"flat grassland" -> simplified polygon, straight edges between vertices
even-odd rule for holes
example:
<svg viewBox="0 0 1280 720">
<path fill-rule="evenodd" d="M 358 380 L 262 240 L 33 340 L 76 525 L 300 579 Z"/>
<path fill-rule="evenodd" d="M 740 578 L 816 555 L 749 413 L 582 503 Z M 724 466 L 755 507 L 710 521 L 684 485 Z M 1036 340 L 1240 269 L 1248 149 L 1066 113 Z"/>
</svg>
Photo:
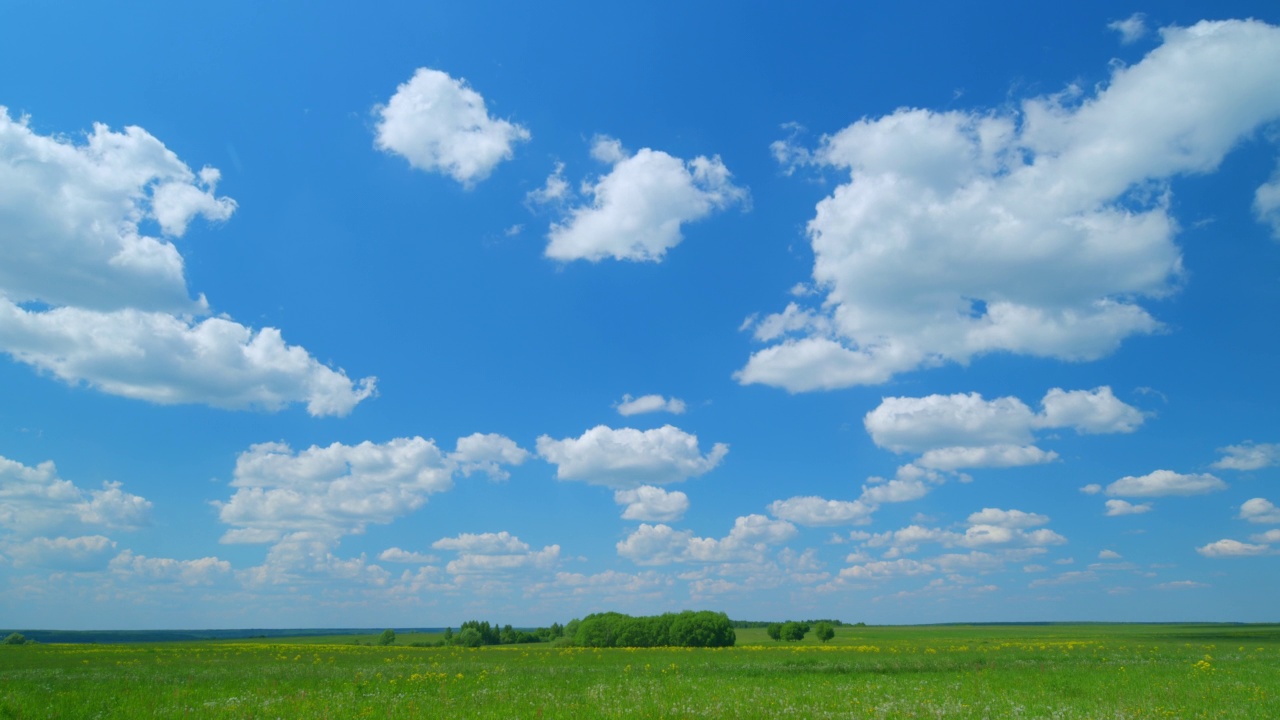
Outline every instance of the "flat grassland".
<svg viewBox="0 0 1280 720">
<path fill-rule="evenodd" d="M 840 627 L 830 644 L 771 642 L 761 629 L 738 630 L 738 647 L 722 649 L 594 649 L 525 645 L 471 649 L 410 647 L 403 643 L 431 639 L 407 635 L 392 647 L 356 646 L 377 636 L 115 645 L 51 645 L 0 646 L 0 718 L 660 718 L 1255 718 L 1280 719 L 1280 625 L 1034 625 L 1010 626 Z"/>
</svg>

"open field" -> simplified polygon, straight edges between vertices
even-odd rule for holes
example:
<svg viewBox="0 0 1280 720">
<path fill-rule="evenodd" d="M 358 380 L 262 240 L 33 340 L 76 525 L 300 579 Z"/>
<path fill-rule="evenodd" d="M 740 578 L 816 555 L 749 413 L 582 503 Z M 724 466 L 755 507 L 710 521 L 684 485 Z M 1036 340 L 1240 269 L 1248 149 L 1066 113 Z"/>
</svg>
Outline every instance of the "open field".
<svg viewBox="0 0 1280 720">
<path fill-rule="evenodd" d="M 0 718 L 355 718 L 475 717 L 480 718 L 688 718 L 711 717 L 760 718 L 1275 718 L 1280 717 L 1280 625 L 1048 625 L 839 628 L 833 642 L 774 643 L 760 630 L 738 630 L 739 646 L 725 649 L 602 650 L 526 645 L 474 649 L 355 646 L 374 637 L 341 636 L 340 644 L 271 640 L 130 645 L 50 645 L 0 646 Z"/>
</svg>

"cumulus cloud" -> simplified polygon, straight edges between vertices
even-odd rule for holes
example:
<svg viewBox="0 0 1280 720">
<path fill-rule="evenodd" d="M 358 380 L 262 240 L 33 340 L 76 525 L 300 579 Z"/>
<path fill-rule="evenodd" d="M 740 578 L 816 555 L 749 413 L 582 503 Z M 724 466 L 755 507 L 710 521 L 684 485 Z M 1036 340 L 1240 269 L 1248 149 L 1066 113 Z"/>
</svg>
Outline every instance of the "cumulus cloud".
<svg viewBox="0 0 1280 720">
<path fill-rule="evenodd" d="M 968 527 L 962 532 L 937 528 L 931 528 L 914 524 L 898 530 L 872 534 L 861 545 L 865 548 L 884 548 L 884 557 L 892 558 L 917 552 L 922 544 L 937 544 L 949 548 L 956 547 L 975 548 L 997 545 L 1013 545 L 1031 548 L 1039 548 L 1066 543 L 1066 538 L 1048 528 L 1028 529 L 1049 522 L 1047 517 L 1015 510 L 1008 511 L 989 508 L 970 516 Z M 984 520 L 994 520 L 1001 524 L 982 521 Z"/>
<path fill-rule="evenodd" d="M 1250 544 L 1231 539 L 1223 539 L 1198 548 L 1195 550 L 1203 556 L 1212 558 L 1253 556 L 1269 554 L 1272 550 L 1265 544 Z"/>
<path fill-rule="evenodd" d="M 277 328 L 254 330 L 224 317 L 197 319 L 210 311 L 204 296 L 191 299 L 184 274 L 184 260 L 171 240 L 183 235 L 194 217 L 223 222 L 237 209 L 234 201 L 214 193 L 220 176 L 215 168 L 193 171 L 157 139 L 136 126 L 117 133 L 99 123 L 83 144 L 34 132 L 25 119 L 14 122 L 0 106 L 0 215 L 7 260 L 0 269 L 0 351 L 72 384 L 85 384 L 107 393 L 159 403 L 198 403 L 227 408 L 277 409 L 295 402 L 305 402 L 313 415 L 343 415 L 374 392 L 374 377 L 354 383 L 343 372 L 321 364 L 300 347 L 285 344 Z"/>
<path fill-rule="evenodd" d="M 769 510 L 775 517 L 800 525 L 812 527 L 851 524 L 859 525 L 869 523 L 876 507 L 858 500 L 852 501 L 832 500 L 814 496 L 797 496 L 782 500 L 777 500 L 769 505 Z"/>
<path fill-rule="evenodd" d="M 949 471 L 965 468 L 1024 466 L 1052 462 L 1058 454 L 1032 445 L 1035 430 L 1070 428 L 1081 434 L 1125 433 L 1134 431 L 1145 419 L 1141 412 L 1117 399 L 1109 387 L 1104 386 L 1090 390 L 1065 391 L 1057 388 L 1049 390 L 1041 401 L 1042 409 L 1038 414 L 1015 396 L 987 400 L 977 393 L 912 397 L 887 397 L 864 417 L 864 426 L 877 445 L 898 453 L 922 453 L 915 464 L 924 468 Z"/>
<path fill-rule="evenodd" d="M 687 162 L 661 151 L 645 148 L 632 155 L 627 154 L 618 141 L 607 137 L 596 137 L 592 150 L 593 158 L 612 165 L 609 173 L 594 183 L 584 185 L 584 193 L 590 196 L 589 202 L 570 209 L 566 221 L 551 225 L 545 255 L 559 261 L 585 260 L 596 262 L 606 258 L 621 260 L 660 262 L 667 251 L 682 242 L 681 226 L 737 204 L 744 205 L 749 201 L 747 191 L 732 184 L 730 173 L 718 156 L 709 159 L 701 156 Z M 553 175 L 548 181 L 544 195 L 555 198 L 563 195 Z"/>
<path fill-rule="evenodd" d="M 416 169 L 448 175 L 468 188 L 487 177 L 499 163 L 512 157 L 515 144 L 530 140 L 530 132 L 520 125 L 490 117 L 484 98 L 462 79 L 456 79 L 441 71 L 423 67 L 416 70 L 412 78 L 399 86 L 386 105 L 377 105 L 373 111 L 377 118 L 375 143 L 379 149 L 402 156 Z"/>
<path fill-rule="evenodd" d="M 562 480 L 575 480 L 622 489 L 676 482 L 704 474 L 716 467 L 728 452 L 728 444 L 718 443 L 704 456 L 699 449 L 697 437 L 670 425 L 645 431 L 629 428 L 614 429 L 601 425 L 588 430 L 580 437 L 557 440 L 545 435 L 538 438 L 536 447 L 540 457 L 557 466 L 556 478 Z"/>
<path fill-rule="evenodd" d="M 673 414 L 683 414 L 687 408 L 685 402 L 677 398 L 666 398 L 661 395 L 652 394 L 634 398 L 628 394 L 615 406 L 619 414 L 626 416 L 657 412 L 667 412 Z"/>
<path fill-rule="evenodd" d="M 210 585 L 217 581 L 231 576 L 232 569 L 229 562 L 215 557 L 208 557 L 191 560 L 181 560 L 170 558 L 157 558 L 138 555 L 129 550 L 125 550 L 111 560 L 108 565 L 109 571 L 118 576 L 136 578 L 152 582 L 168 582 L 191 586 L 200 585 Z"/>
<path fill-rule="evenodd" d="M 1280 529 L 1274 529 L 1263 533 L 1252 535 L 1250 539 L 1258 543 L 1280 543 Z"/>
<path fill-rule="evenodd" d="M 1116 499 L 1106 500 L 1105 506 L 1107 516 L 1118 516 L 1140 514 L 1149 512 L 1153 509 L 1151 503 L 1134 504 L 1124 500 Z"/>
<path fill-rule="evenodd" d="M 1226 489 L 1227 485 L 1212 474 L 1182 474 L 1167 470 L 1157 470 L 1144 476 L 1126 476 L 1108 485 L 1105 490 L 1105 495 L 1122 497 L 1153 497 L 1198 495 Z"/>
<path fill-rule="evenodd" d="M 366 441 L 354 446 L 334 443 L 326 447 L 313 446 L 297 453 L 286 444 L 277 442 L 256 444 L 238 457 L 231 486 L 238 489 L 228 501 L 215 503 L 223 523 L 262 534 L 257 537 L 278 539 L 288 532 L 307 531 L 338 535 L 363 532 L 369 523 L 385 524 L 424 505 L 429 495 L 452 488 L 452 466 L 431 440 L 416 438 L 397 438 L 381 445 Z M 223 541 L 245 538 L 244 534 L 228 534 Z"/>
<path fill-rule="evenodd" d="M 361 558 L 338 558 L 331 553 L 344 535 L 363 533 L 370 524 L 387 524 L 422 507 L 431 495 L 451 489 L 455 476 L 475 469 L 480 461 L 485 472 L 503 474 L 500 464 L 524 459 L 516 447 L 501 436 L 475 434 L 459 441 L 457 453 L 445 454 L 430 440 L 419 437 L 397 438 L 380 445 L 367 441 L 352 446 L 336 442 L 326 447 L 314 446 L 295 452 L 289 445 L 277 442 L 256 444 L 238 457 L 231 486 L 237 489 L 228 501 L 214 503 L 222 522 L 232 527 L 221 537 L 224 543 L 271 544 L 266 563 L 259 570 L 264 582 L 278 582 L 269 574 L 302 571 L 383 582 L 387 573 Z M 392 562 L 411 562 L 410 555 L 393 547 L 385 559 Z"/>
<path fill-rule="evenodd" d="M 689 508 L 689 500 L 685 493 L 677 491 L 668 491 L 652 486 L 646 485 L 631 489 L 615 491 L 615 503 L 626 506 L 622 515 L 622 519 L 659 522 L 671 522 L 679 520 Z"/>
<path fill-rule="evenodd" d="M 513 440 L 498 434 L 489 434 L 475 433 L 457 441 L 455 450 L 448 458 L 457 464 L 458 470 L 467 477 L 476 472 L 483 472 L 495 480 L 505 480 L 509 478 L 509 472 L 503 469 L 502 465 L 519 466 L 531 457 L 530 453 L 517 445 Z"/>
<path fill-rule="evenodd" d="M 73 537 L 36 537 L 26 541 L 3 544 L 3 550 L 16 567 L 35 567 L 55 570 L 78 571 L 90 571 L 104 569 L 117 543 L 102 535 Z"/>
<path fill-rule="evenodd" d="M 830 330 L 806 327 L 756 352 L 736 376 L 741 383 L 766 383 L 797 392 L 882 382 L 900 373 L 950 362 L 963 363 L 993 351 L 1084 362 L 1111 354 L 1125 338 L 1164 329 L 1143 303 L 1176 293 L 1184 278 L 1169 183 L 1176 175 L 1211 172 L 1240 140 L 1280 116 L 1280 29 L 1257 21 L 1203 22 L 1188 28 L 1164 27 L 1161 44 L 1135 65 L 1113 67 L 1110 81 L 1091 91 L 1072 86 L 1057 94 L 1027 99 L 1014 109 L 966 112 L 901 109 L 885 117 L 863 119 L 824 139 L 810 153 L 784 152 L 785 157 L 849 171 L 849 180 L 820 202 L 807 228 L 814 252 L 813 282 L 825 295 L 812 311 L 830 319 Z"/>
<path fill-rule="evenodd" d="M 1280 169 L 1271 180 L 1258 187 L 1255 193 L 1253 208 L 1256 217 L 1258 221 L 1270 226 L 1273 239 L 1280 240 Z"/>
<path fill-rule="evenodd" d="M 398 547 L 392 547 L 384 550 L 377 556 L 379 560 L 386 562 L 405 564 L 426 564 L 436 562 L 438 559 L 434 556 L 402 549 Z"/>
<path fill-rule="evenodd" d="M 1225 455 L 1211 466 L 1217 469 L 1226 469 L 1246 471 L 1260 469 L 1280 465 L 1280 444 L 1256 443 L 1249 442 L 1238 445 L 1233 445 L 1218 449 Z"/>
<path fill-rule="evenodd" d="M 1030 513 L 1019 510 L 1004 510 L 996 508 L 984 508 L 980 511 L 970 514 L 967 520 L 971 525 L 981 524 L 998 526 L 1016 529 L 1024 529 L 1041 526 L 1049 522 L 1048 516 L 1036 513 Z"/>
<path fill-rule="evenodd" d="M 148 524 L 152 503 L 144 498 L 124 491 L 120 482 L 105 481 L 100 489 L 86 491 L 59 477 L 54 462 L 47 461 L 33 467 L 0 456 L 0 532 L 13 536 L 26 537 L 39 533 L 70 530 L 79 527 L 114 529 L 135 529 Z"/>
<path fill-rule="evenodd" d="M 279 330 L 269 327 L 256 331 L 230 320 L 215 317 L 197 321 L 164 313 L 127 310 L 103 312 L 67 307 L 43 311 L 27 311 L 0 297 L 0 346 L 17 360 L 35 366 L 71 384 L 83 382 L 106 393 L 163 404 L 198 403 L 226 409 L 254 408 L 273 411 L 295 402 L 305 402 L 309 413 L 314 416 L 347 415 L 356 404 L 375 394 L 375 377 L 354 382 L 343 372 L 320 363 L 301 347 L 285 343 Z"/>
<path fill-rule="evenodd" d="M 0 225 L 4 226 L 5 263 L 0 268 L 0 290 L 14 304 L 34 301 L 53 306 L 73 306 L 105 311 L 126 308 L 170 312 L 199 312 L 205 303 L 188 297 L 183 259 L 169 238 L 180 237 L 195 216 L 217 221 L 228 219 L 237 207 L 233 200 L 215 195 L 218 172 L 209 167 L 197 175 L 158 139 L 136 126 L 117 133 L 98 123 L 80 146 L 61 137 L 41 135 L 32 130 L 26 117 L 16 121 L 0 106 Z M 146 234 L 152 222 L 161 232 L 162 238 Z"/>
<path fill-rule="evenodd" d="M 797 530 L 790 522 L 770 519 L 762 515 L 754 514 L 737 518 L 727 537 L 717 539 L 696 537 L 691 531 L 678 531 L 664 524 L 652 525 L 642 524 L 625 539 L 617 543 L 616 548 L 619 555 L 641 565 L 662 565 L 676 563 L 724 563 L 763 562 L 765 553 L 769 547 L 781 544 L 795 536 Z"/>
<path fill-rule="evenodd" d="M 478 575 L 499 574 L 518 570 L 537 569 L 546 569 L 554 566 L 559 559 L 560 545 L 547 546 L 540 550 L 532 550 L 528 544 L 506 531 L 495 533 L 463 533 L 451 538 L 443 538 L 433 543 L 432 548 L 457 552 L 458 558 L 449 562 L 446 567 L 447 572 L 456 575 Z"/>
<path fill-rule="evenodd" d="M 1265 524 L 1280 523 L 1280 508 L 1264 498 L 1253 498 L 1242 504 L 1238 517 L 1251 522 Z"/>
</svg>

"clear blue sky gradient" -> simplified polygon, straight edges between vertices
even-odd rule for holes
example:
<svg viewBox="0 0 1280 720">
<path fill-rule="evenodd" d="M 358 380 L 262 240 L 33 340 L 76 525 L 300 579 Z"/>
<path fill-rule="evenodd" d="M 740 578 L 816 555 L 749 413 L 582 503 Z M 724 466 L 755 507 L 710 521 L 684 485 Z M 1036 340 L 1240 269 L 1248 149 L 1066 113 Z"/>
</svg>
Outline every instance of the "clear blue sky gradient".
<svg viewBox="0 0 1280 720">
<path fill-rule="evenodd" d="M 393 3 L 376 7 L 290 3 L 17 2 L 0 9 L 0 270 L 0 625 L 21 628 L 454 626 L 471 617 L 534 626 L 605 610 L 641 613 L 710 608 L 741 618 L 836 617 L 850 622 L 1280 620 L 1280 499 L 1280 81 L 1280 10 L 1271 2 L 1034 5 L 1023 3 Z M 128 176 L 150 158 L 130 157 L 93 177 L 84 170 L 95 123 L 167 147 L 191 206 L 163 195 L 160 175 Z M 280 336 L 295 355 L 261 374 L 237 341 L 199 358 L 178 353 L 153 323 L 190 331 L 209 321 Z M 160 270 L 111 253 L 130 227 L 179 258 L 177 305 L 143 297 Z M 76 193 L 98 181 L 125 188 L 112 205 L 79 204 Z M 623 415 L 627 401 L 647 397 L 659 409 Z M 101 335 L 61 333 L 77 321 Z M 1000 312 L 1043 312 L 1026 322 Z"/>
</svg>

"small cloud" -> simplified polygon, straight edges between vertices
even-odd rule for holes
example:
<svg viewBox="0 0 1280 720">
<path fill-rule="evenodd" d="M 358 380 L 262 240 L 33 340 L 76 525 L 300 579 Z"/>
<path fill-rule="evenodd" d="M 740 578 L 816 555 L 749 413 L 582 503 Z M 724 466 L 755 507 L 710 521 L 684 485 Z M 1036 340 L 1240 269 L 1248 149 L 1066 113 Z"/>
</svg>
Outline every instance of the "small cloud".
<svg viewBox="0 0 1280 720">
<path fill-rule="evenodd" d="M 1093 484 L 1089 484 L 1080 488 L 1080 492 L 1091 495 L 1097 494 L 1102 491 L 1102 485 L 1094 483 Z"/>
<path fill-rule="evenodd" d="M 683 414 L 687 408 L 686 403 L 682 400 L 674 397 L 668 398 L 655 394 L 646 395 L 636 398 L 626 393 L 621 401 L 614 406 L 621 415 L 626 416 L 658 412 L 667 412 L 673 414 Z"/>
<path fill-rule="evenodd" d="M 1280 523 L 1280 508 L 1263 498 L 1253 498 L 1242 504 L 1238 517 L 1253 523 L 1270 524 Z"/>
<path fill-rule="evenodd" d="M 1256 443 L 1250 441 L 1237 445 L 1233 445 L 1219 448 L 1219 452 L 1225 453 L 1223 457 L 1211 466 L 1216 469 L 1225 469 L 1245 471 L 1261 469 L 1280 465 L 1280 444 Z"/>
<path fill-rule="evenodd" d="M 1167 470 L 1157 470 L 1143 476 L 1126 476 L 1108 485 L 1105 491 L 1108 496 L 1135 497 L 1191 496 L 1224 490 L 1228 487 L 1225 482 L 1210 474 L 1182 474 Z"/>
<path fill-rule="evenodd" d="M 1195 549 L 1201 555 L 1212 558 L 1253 556 L 1269 554 L 1271 550 L 1269 546 L 1262 544 L 1250 544 L 1230 539 L 1223 539 Z"/>
<path fill-rule="evenodd" d="M 1211 587 L 1207 584 L 1189 580 L 1182 580 L 1163 583 L 1153 586 L 1158 590 L 1174 590 L 1193 589 Z"/>
<path fill-rule="evenodd" d="M 1151 503 L 1134 504 L 1123 500 L 1116 499 L 1106 500 L 1106 515 L 1111 517 L 1147 513 L 1153 509 Z"/>
<path fill-rule="evenodd" d="M 1112 22 L 1107 25 L 1108 29 L 1118 32 L 1121 37 L 1121 43 L 1127 45 L 1136 42 L 1147 34 L 1146 19 L 1144 13 L 1135 13 L 1126 19 Z"/>
<path fill-rule="evenodd" d="M 1120 559 L 1122 556 L 1118 553 L 1109 549 L 1105 549 L 1098 553 L 1098 559 L 1109 560 Z"/>
</svg>

